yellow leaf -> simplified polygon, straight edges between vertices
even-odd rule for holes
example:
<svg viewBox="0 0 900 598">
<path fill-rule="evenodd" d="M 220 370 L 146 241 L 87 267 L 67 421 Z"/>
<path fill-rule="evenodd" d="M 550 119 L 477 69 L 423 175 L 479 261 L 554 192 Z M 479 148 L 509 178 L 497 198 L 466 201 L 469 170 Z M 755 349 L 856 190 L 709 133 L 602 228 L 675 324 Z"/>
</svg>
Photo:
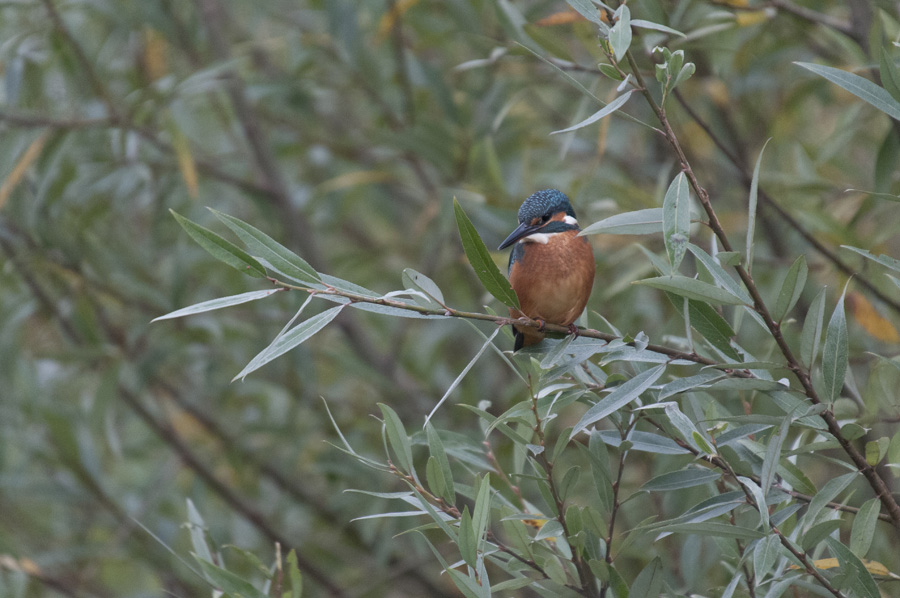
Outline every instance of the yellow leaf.
<svg viewBox="0 0 900 598">
<path fill-rule="evenodd" d="M 721 79 L 707 78 L 703 82 L 703 86 L 705 90 L 705 95 L 711 99 L 718 108 L 727 108 L 731 103 L 728 87 Z"/>
<path fill-rule="evenodd" d="M 418 0 L 397 0 L 391 5 L 391 9 L 381 17 L 375 38 L 376 43 L 383 41 L 395 26 L 398 20 L 413 6 L 418 3 Z"/>
<path fill-rule="evenodd" d="M 12 571 L 20 571 L 32 576 L 41 576 L 43 572 L 38 564 L 27 556 L 17 560 L 13 555 L 4 554 L 0 554 L 0 569 L 6 569 Z"/>
<path fill-rule="evenodd" d="M 167 46 L 165 38 L 156 30 L 150 27 L 144 27 L 143 34 L 142 63 L 149 80 L 154 81 L 168 73 Z"/>
<path fill-rule="evenodd" d="M 882 580 L 900 580 L 900 576 L 889 571 L 886 566 L 879 562 L 865 559 L 860 559 L 865 568 L 875 577 Z M 818 570 L 826 570 L 839 568 L 840 564 L 837 558 L 826 558 L 813 561 L 812 563 Z M 803 569 L 797 565 L 792 565 L 788 569 L 797 570 Z"/>
<path fill-rule="evenodd" d="M 774 12 L 767 9 L 761 10 L 741 12 L 736 14 L 735 19 L 738 26 L 744 27 L 754 25 L 768 20 L 775 16 Z"/>
<path fill-rule="evenodd" d="M 547 519 L 542 519 L 537 518 L 533 519 L 523 519 L 522 522 L 526 525 L 537 528 L 538 529 L 542 527 L 547 521 Z"/>
<path fill-rule="evenodd" d="M 323 193 L 337 191 L 362 185 L 382 183 L 391 181 L 393 177 L 390 173 L 376 170 L 364 170 L 346 173 L 325 181 L 318 186 L 317 191 Z"/>
<path fill-rule="evenodd" d="M 853 317 L 866 332 L 871 336 L 877 339 L 885 342 L 894 343 L 900 342 L 900 335 L 897 330 L 887 319 L 880 315 L 872 304 L 865 296 L 858 292 L 850 292 L 847 296 L 847 303 L 849 306 Z"/>
<path fill-rule="evenodd" d="M 9 175 L 0 186 L 0 209 L 2 209 L 14 189 L 22 179 L 29 166 L 39 157 L 46 140 L 48 133 L 45 131 L 30 144 L 12 170 Z"/>
<path fill-rule="evenodd" d="M 194 199 L 198 196 L 198 178 L 196 166 L 190 147 L 188 139 L 177 125 L 172 121 L 170 128 L 173 147 L 175 151 L 179 169 L 188 191 L 190 197 Z"/>
<path fill-rule="evenodd" d="M 826 570 L 839 567 L 839 562 L 837 558 L 827 558 L 813 561 L 815 567 L 821 570 Z"/>
</svg>

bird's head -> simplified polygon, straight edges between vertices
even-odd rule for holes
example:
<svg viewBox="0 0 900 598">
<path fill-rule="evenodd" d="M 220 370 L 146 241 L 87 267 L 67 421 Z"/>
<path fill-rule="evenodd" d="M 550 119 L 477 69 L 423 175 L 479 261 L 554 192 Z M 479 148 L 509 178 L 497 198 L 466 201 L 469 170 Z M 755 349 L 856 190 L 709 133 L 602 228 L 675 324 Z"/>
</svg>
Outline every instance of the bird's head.
<svg viewBox="0 0 900 598">
<path fill-rule="evenodd" d="M 518 219 L 519 225 L 497 249 L 503 249 L 521 240 L 526 240 L 533 235 L 548 234 L 563 232 L 569 230 L 578 230 L 578 225 L 574 211 L 567 196 L 558 190 L 554 189 L 546 189 L 534 193 L 524 201 L 518 212 Z"/>
</svg>

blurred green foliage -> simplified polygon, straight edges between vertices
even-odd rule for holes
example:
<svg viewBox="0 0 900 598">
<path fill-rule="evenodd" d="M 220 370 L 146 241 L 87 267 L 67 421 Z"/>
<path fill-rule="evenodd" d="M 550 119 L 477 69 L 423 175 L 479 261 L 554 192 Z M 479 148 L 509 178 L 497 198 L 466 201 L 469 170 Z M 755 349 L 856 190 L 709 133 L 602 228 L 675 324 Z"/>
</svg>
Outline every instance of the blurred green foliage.
<svg viewBox="0 0 900 598">
<path fill-rule="evenodd" d="M 294 550 L 308 596 L 456 596 L 457 591 L 423 541 L 403 518 L 352 519 L 396 509 L 387 498 L 343 491 L 409 491 L 399 478 L 363 466 L 331 445 L 343 446 L 326 412 L 357 452 L 384 461 L 380 402 L 414 431 L 485 342 L 465 322 L 428 322 L 346 310 L 311 340 L 239 382 L 229 382 L 288 322 L 306 298 L 297 291 L 182 320 L 151 324 L 151 319 L 193 303 L 266 288 L 267 282 L 239 275 L 199 248 L 168 213 L 171 209 L 223 235 L 228 231 L 205 206 L 251 223 L 300 255 L 317 270 L 383 293 L 400 288 L 403 268 L 414 268 L 439 284 L 448 305 L 473 311 L 505 309 L 485 292 L 463 255 L 452 207 L 456 196 L 490 248 L 510 231 L 519 202 L 538 188 L 556 187 L 568 193 L 583 225 L 623 212 L 658 207 L 680 166 L 664 137 L 633 119 L 659 126 L 636 93 L 616 115 L 568 134 L 548 135 L 583 121 L 600 107 L 570 84 L 569 77 L 606 102 L 618 95 L 593 23 L 577 18 L 564 2 L 495 0 L 119 1 L 21 0 L 0 5 L 0 177 L 0 590 L 8 596 L 194 596 L 210 591 L 191 556 L 209 542 L 209 559 L 260 588 L 277 549 Z M 873 443 L 881 476 L 896 485 L 882 458 L 900 453 L 896 432 L 897 285 L 877 265 L 840 244 L 900 257 L 896 202 L 898 123 L 843 89 L 793 63 L 826 63 L 870 78 L 897 62 L 899 26 L 896 2 L 723 2 L 639 0 L 628 4 L 631 16 L 685 32 L 687 38 L 635 27 L 630 47 L 648 83 L 656 79 L 657 44 L 682 52 L 697 71 L 667 92 L 666 113 L 729 235 L 744 239 L 752 169 L 764 144 L 753 273 L 763 297 L 773 306 L 797 256 L 806 255 L 809 283 L 781 327 L 799 340 L 806 313 L 831 314 L 850 273 L 856 273 L 847 292 L 849 369 L 833 411 Z M 667 255 L 662 237 L 593 236 L 599 275 L 586 323 L 672 345 L 686 334 L 680 310 L 655 288 L 630 283 L 656 274 L 645 253 Z M 617 548 L 616 575 L 651 589 L 658 555 L 672 591 L 720 594 L 732 574 L 718 566 L 721 555 L 734 559 L 735 542 L 683 534 L 654 543 L 646 536 Z M 527 389 L 495 353 L 486 352 L 433 420 L 445 445 L 475 447 L 484 439 L 476 415 L 451 403 L 480 405 L 497 415 L 527 396 Z M 673 517 L 703 497 L 696 487 L 669 493 L 635 492 L 639 508 L 621 511 L 620 529 L 632 529 L 648 516 Z M 620 486 L 633 492 L 652 478 L 684 466 L 685 457 L 638 454 L 621 473 Z M 896 534 L 884 522 L 872 531 L 852 529 L 858 549 L 898 572 Z M 817 489 L 835 476 L 833 444 L 800 464 Z M 744 323 L 744 343 L 763 361 L 777 358 L 764 330 Z M 473 510 L 477 473 L 493 468 L 484 454 L 472 456 L 460 475 Z M 735 393 L 735 412 L 772 414 L 757 392 Z M 492 456 L 506 467 L 518 454 L 505 436 L 491 435 Z M 857 481 L 847 502 L 876 514 L 870 488 Z M 849 539 L 852 521 L 831 519 L 819 533 Z M 695 242 L 714 254 L 707 230 L 694 227 Z M 583 411 L 573 410 L 553 433 L 576 424 Z M 506 329 L 496 339 L 500 347 L 513 343 Z"/>
</svg>

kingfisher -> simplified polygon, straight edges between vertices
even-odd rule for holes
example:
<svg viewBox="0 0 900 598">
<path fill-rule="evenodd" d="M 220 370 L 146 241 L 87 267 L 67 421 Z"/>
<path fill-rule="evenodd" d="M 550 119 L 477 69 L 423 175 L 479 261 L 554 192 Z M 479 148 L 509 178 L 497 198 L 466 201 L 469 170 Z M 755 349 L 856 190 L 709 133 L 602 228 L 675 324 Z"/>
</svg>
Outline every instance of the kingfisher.
<svg viewBox="0 0 900 598">
<path fill-rule="evenodd" d="M 546 189 L 534 193 L 525 200 L 518 211 L 518 226 L 499 246 L 498 251 L 515 244 L 510 254 L 508 274 L 511 285 L 519 298 L 520 309 L 508 308 L 511 318 L 528 317 L 541 323 L 540 328 L 513 325 L 515 340 L 514 350 L 540 342 L 544 338 L 543 325 L 549 323 L 570 327 L 570 333 L 578 334 L 574 322 L 584 310 L 593 286 L 595 271 L 595 263 L 592 248 L 586 238 L 578 236 L 580 230 L 575 213 L 567 196 L 557 189 Z"/>
</svg>

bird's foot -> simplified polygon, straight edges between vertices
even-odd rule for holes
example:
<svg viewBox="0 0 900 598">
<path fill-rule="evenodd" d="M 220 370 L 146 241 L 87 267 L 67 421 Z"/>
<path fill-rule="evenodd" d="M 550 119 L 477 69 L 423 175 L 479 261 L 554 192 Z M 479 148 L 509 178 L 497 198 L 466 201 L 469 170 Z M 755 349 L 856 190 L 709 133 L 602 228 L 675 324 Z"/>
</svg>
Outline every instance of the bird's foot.
<svg viewBox="0 0 900 598">
<path fill-rule="evenodd" d="M 545 329 L 546 323 L 543 319 L 539 319 L 534 320 L 539 324 L 537 328 L 538 332 L 543 332 Z"/>
<path fill-rule="evenodd" d="M 576 339 L 579 335 L 579 330 L 577 326 L 573 323 L 568 326 L 568 334 L 569 334 L 573 335 Z"/>
</svg>

